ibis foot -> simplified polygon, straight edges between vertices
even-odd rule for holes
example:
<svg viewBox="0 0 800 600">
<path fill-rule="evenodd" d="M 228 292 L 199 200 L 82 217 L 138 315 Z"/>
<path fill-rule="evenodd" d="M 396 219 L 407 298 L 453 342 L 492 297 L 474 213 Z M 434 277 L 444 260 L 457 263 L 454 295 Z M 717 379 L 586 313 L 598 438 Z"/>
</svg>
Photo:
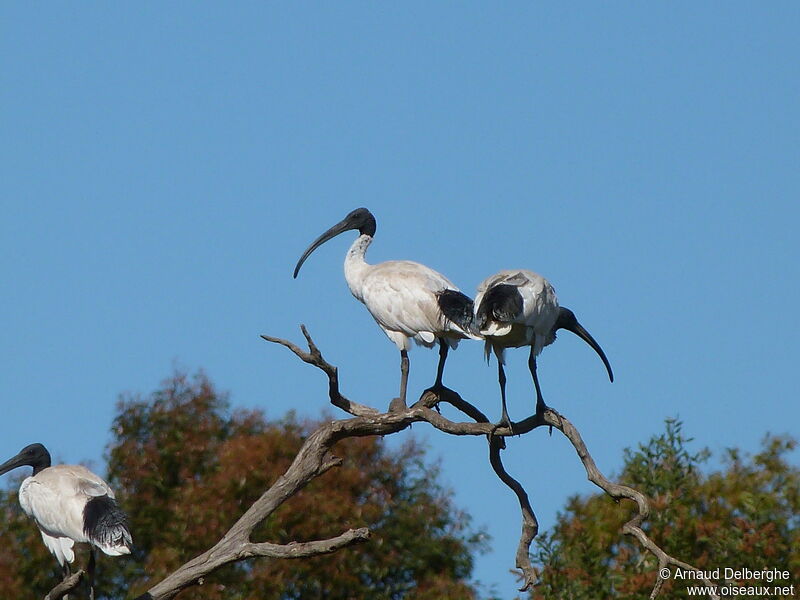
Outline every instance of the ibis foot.
<svg viewBox="0 0 800 600">
<path fill-rule="evenodd" d="M 512 435 L 515 435 L 514 426 L 507 412 L 504 412 L 499 422 L 494 426 L 494 430 L 504 427 L 507 427 L 510 431 Z"/>
<path fill-rule="evenodd" d="M 443 392 L 453 392 L 451 390 L 439 382 L 437 382 L 432 386 L 424 390 L 420 398 L 422 398 L 429 393 L 437 397 L 437 401 L 431 406 L 441 415 L 441 411 L 439 405 L 443 395 Z"/>
<path fill-rule="evenodd" d="M 536 420 L 542 422 L 544 425 L 545 413 L 548 411 L 552 411 L 549 406 L 546 405 L 540 395 L 540 397 L 537 398 L 536 409 L 534 416 Z M 549 425 L 548 432 L 551 437 L 552 435 L 552 425 Z"/>
<path fill-rule="evenodd" d="M 552 408 L 547 405 L 543 402 L 537 402 L 535 415 L 535 418 L 543 424 L 545 424 L 545 417 L 546 413 L 550 413 L 556 418 L 558 422 L 558 426 L 561 427 L 562 423 L 560 413 L 556 410 Z M 553 424 L 548 424 L 549 430 L 549 434 L 552 435 Z"/>
<path fill-rule="evenodd" d="M 389 413 L 401 413 L 407 411 L 407 406 L 405 400 L 399 397 L 394 397 L 390 402 L 388 410 Z"/>
</svg>

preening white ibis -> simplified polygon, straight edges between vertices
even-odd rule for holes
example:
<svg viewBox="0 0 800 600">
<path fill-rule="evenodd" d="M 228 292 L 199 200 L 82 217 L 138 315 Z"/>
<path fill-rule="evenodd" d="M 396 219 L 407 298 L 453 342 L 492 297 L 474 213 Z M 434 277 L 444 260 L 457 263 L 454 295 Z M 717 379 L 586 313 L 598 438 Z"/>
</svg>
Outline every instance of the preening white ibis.
<svg viewBox="0 0 800 600">
<path fill-rule="evenodd" d="M 607 357 L 597 342 L 580 324 L 572 311 L 559 305 L 554 289 L 545 278 L 529 270 L 504 270 L 484 280 L 479 286 L 475 301 L 475 319 L 477 327 L 485 340 L 486 358 L 492 350 L 497 357 L 502 406 L 502 424 L 511 427 L 506 405 L 505 389 L 504 352 L 506 348 L 530 346 L 529 365 L 537 394 L 536 413 L 541 415 L 546 409 L 538 379 L 536 358 L 544 347 L 554 343 L 558 329 L 566 329 L 576 334 L 589 344 L 601 358 L 607 370 L 609 378 L 613 383 L 613 373 Z"/>
<path fill-rule="evenodd" d="M 22 510 L 36 522 L 45 545 L 56 558 L 66 574 L 75 558 L 73 548 L 75 542 L 90 544 L 90 559 L 87 571 L 92 598 L 95 556 L 93 547 L 97 547 L 108 555 L 117 556 L 131 552 L 132 539 L 125 514 L 118 506 L 114 498 L 114 493 L 104 480 L 81 465 L 61 465 L 51 466 L 51 456 L 42 444 L 36 443 L 25 447 L 17 455 L 0 465 L 0 475 L 20 466 L 33 466 L 33 474 L 24 479 L 20 487 L 18 496 Z"/>
<path fill-rule="evenodd" d="M 294 270 L 295 279 L 306 258 L 321 244 L 346 231 L 357 230 L 359 234 L 347 252 L 344 264 L 345 279 L 353 296 L 362 302 L 384 332 L 397 347 L 401 355 L 401 372 L 400 401 L 405 404 L 409 364 L 408 353 L 411 339 L 428 348 L 433 347 L 438 340 L 440 351 L 435 387 L 441 387 L 443 370 L 449 347 L 455 349 L 460 339 L 476 337 L 465 324 L 472 320 L 472 301 L 443 275 L 419 263 L 408 261 L 391 261 L 370 265 L 365 260 L 365 254 L 375 235 L 376 223 L 374 216 L 364 207 L 351 212 L 341 221 L 323 233 L 305 250 Z"/>
</svg>

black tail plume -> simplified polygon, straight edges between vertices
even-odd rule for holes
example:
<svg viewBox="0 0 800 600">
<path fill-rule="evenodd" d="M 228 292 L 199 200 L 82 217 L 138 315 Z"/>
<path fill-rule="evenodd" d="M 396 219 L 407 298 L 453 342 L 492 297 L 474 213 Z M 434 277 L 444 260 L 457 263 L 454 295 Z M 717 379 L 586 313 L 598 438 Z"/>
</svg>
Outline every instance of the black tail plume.
<svg viewBox="0 0 800 600">
<path fill-rule="evenodd" d="M 437 294 L 437 302 L 442 313 L 445 317 L 459 326 L 465 331 L 470 333 L 477 334 L 474 324 L 473 310 L 474 306 L 473 300 L 464 294 L 458 291 L 448 289 L 442 291 Z"/>
<path fill-rule="evenodd" d="M 91 541 L 100 546 L 117 547 L 130 547 L 132 543 L 132 538 L 129 527 L 127 516 L 113 499 L 108 496 L 97 496 L 88 501 L 84 508 L 83 514 L 84 520 L 84 532 Z"/>
<path fill-rule="evenodd" d="M 523 299 L 517 287 L 512 285 L 504 284 L 500 284 L 491 287 L 484 295 L 478 308 L 477 315 L 478 326 L 483 329 L 489 320 L 494 320 L 503 323 L 509 323 L 522 313 L 523 307 Z"/>
</svg>

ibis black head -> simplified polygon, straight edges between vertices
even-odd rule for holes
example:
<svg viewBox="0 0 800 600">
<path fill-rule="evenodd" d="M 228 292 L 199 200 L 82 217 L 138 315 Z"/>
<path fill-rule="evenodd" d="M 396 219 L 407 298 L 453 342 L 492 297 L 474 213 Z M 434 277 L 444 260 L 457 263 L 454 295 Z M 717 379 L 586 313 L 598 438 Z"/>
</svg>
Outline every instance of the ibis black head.
<svg viewBox="0 0 800 600">
<path fill-rule="evenodd" d="M 569 330 L 577 335 L 593 348 L 603 362 L 607 370 L 611 383 L 614 380 L 611 366 L 605 354 L 600 346 L 584 327 L 578 321 L 575 315 L 571 310 L 564 307 L 560 307 L 554 330 L 563 329 Z"/>
<path fill-rule="evenodd" d="M 293 278 L 296 278 L 302 265 L 310 254 L 318 247 L 332 238 L 348 230 L 358 230 L 361 235 L 366 235 L 373 237 L 376 230 L 376 222 L 374 217 L 368 209 L 364 208 L 359 208 L 352 211 L 341 221 L 326 231 L 315 240 L 305 251 L 299 260 L 294 270 Z"/>
<path fill-rule="evenodd" d="M 33 467 L 33 474 L 51 466 L 51 458 L 49 453 L 45 447 L 39 443 L 34 443 L 23 448 L 17 455 L 0 465 L 0 475 L 1 475 L 15 468 L 23 466 L 29 466 Z"/>
</svg>

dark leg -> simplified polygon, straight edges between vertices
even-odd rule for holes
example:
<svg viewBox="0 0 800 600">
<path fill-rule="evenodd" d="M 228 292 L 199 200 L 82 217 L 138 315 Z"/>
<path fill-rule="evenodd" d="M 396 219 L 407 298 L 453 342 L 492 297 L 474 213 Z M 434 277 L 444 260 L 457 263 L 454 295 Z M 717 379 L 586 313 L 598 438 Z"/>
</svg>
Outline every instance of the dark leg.
<svg viewBox="0 0 800 600">
<path fill-rule="evenodd" d="M 548 408 L 543 399 L 543 398 L 537 374 L 537 367 L 536 358 L 534 352 L 535 345 L 532 343 L 528 362 L 530 371 L 532 375 L 537 395 L 536 406 L 536 415 L 542 415 Z"/>
<path fill-rule="evenodd" d="M 441 398 L 441 392 L 446 389 L 442 382 L 443 371 L 449 348 L 447 343 L 441 338 L 439 338 L 439 360 L 437 368 L 437 376 L 434 385 L 424 390 L 423 395 L 428 392 L 432 392 L 438 397 L 437 402 L 433 406 L 439 413 L 440 411 L 438 403 Z"/>
<path fill-rule="evenodd" d="M 65 580 L 70 576 L 71 572 L 70 565 L 66 560 L 62 566 L 63 579 Z M 69 600 L 69 595 L 64 595 L 62 600 Z"/>
<path fill-rule="evenodd" d="M 439 361 L 437 369 L 437 375 L 435 383 L 433 388 L 439 388 L 443 387 L 442 380 L 444 365 L 447 357 L 448 351 L 448 344 L 444 340 L 440 338 L 439 341 Z"/>
<path fill-rule="evenodd" d="M 401 350 L 401 373 L 400 396 L 400 400 L 403 406 L 406 407 L 406 395 L 409 367 L 409 360 L 407 350 Z"/>
<path fill-rule="evenodd" d="M 89 600 L 94 600 L 94 590 L 95 562 L 96 560 L 94 547 L 90 545 L 90 554 L 88 566 L 87 571 L 87 577 L 90 589 L 89 594 Z"/>
<path fill-rule="evenodd" d="M 507 427 L 513 431 L 513 426 L 507 411 L 506 397 L 505 390 L 506 378 L 502 362 L 498 356 L 498 377 L 501 391 L 502 413 L 501 420 L 499 425 Z"/>
</svg>

